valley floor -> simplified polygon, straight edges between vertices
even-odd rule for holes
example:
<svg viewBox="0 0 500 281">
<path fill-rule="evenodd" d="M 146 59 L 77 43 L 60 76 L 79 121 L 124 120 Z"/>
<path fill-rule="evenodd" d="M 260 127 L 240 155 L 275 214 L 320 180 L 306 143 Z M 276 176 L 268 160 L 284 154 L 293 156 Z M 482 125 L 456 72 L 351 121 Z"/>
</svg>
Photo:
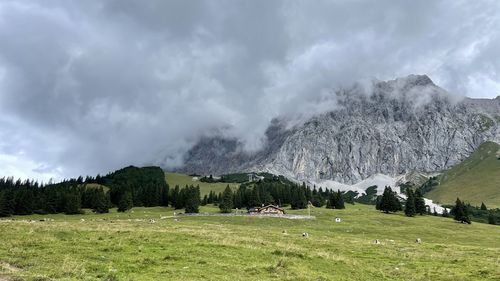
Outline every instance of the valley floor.
<svg viewBox="0 0 500 281">
<path fill-rule="evenodd" d="M 407 218 L 400 214 L 383 214 L 366 205 L 348 205 L 346 210 L 311 209 L 316 220 L 293 220 L 274 218 L 244 217 L 190 217 L 172 218 L 174 210 L 167 208 L 135 208 L 129 213 L 90 214 L 73 216 L 55 215 L 17 217 L 0 220 L 0 280 L 455 280 L 500 280 L 500 227 L 476 223 L 469 225 L 455 223 L 452 219 L 429 216 Z M 201 211 L 217 211 L 216 207 L 203 207 Z M 307 210 L 289 212 L 305 215 Z M 334 217 L 341 217 L 343 222 L 335 223 Z M 380 245 L 371 244 L 376 238 L 380 241 Z M 417 238 L 422 239 L 422 244 L 414 243 Z M 309 234 L 308 238 L 301 237 L 304 232 Z"/>
</svg>

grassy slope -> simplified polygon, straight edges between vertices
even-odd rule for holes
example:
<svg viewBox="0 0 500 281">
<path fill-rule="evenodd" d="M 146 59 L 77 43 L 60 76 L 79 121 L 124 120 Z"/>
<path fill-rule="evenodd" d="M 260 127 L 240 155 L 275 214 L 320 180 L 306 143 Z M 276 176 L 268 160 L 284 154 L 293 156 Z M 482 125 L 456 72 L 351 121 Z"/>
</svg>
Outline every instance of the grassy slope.
<svg viewBox="0 0 500 281">
<path fill-rule="evenodd" d="M 461 163 L 446 171 L 440 177 L 440 184 L 437 188 L 426 194 L 426 196 L 440 203 L 454 203 L 457 197 L 469 202 L 474 205 L 480 205 L 483 201 L 489 207 L 500 207 L 500 161 L 496 158 L 495 153 L 500 149 L 500 145 L 492 142 L 485 142 L 469 157 Z"/>
<path fill-rule="evenodd" d="M 446 218 L 427 216 L 408 219 L 401 214 L 383 214 L 366 205 L 348 205 L 346 210 L 312 209 L 312 214 L 317 216 L 317 220 L 307 221 L 251 217 L 185 217 L 176 222 L 173 218 L 159 219 L 161 215 L 171 215 L 174 210 L 167 208 L 134 208 L 133 213 L 96 215 L 92 214 L 72 216 L 63 215 L 16 217 L 16 221 L 0 221 L 0 280 L 8 280 L 10 275 L 32 280 L 264 280 L 494 280 L 500 276 L 500 227 L 483 224 L 462 225 Z M 40 217 L 52 217 L 55 221 L 39 222 Z M 335 223 L 331 220 L 337 216 L 343 218 L 343 223 Z M 370 244 L 373 239 L 380 239 L 381 245 Z M 301 232 L 308 232 L 311 236 L 306 239 L 301 236 Z M 215 207 L 203 207 L 203 211 L 215 211 Z M 18 221 L 21 219 L 36 219 L 33 223 Z M 413 243 L 416 238 L 422 238 L 423 244 Z M 149 223 L 149 218 L 157 218 L 156 224 Z M 306 214 L 306 210 L 292 212 Z"/>
<path fill-rule="evenodd" d="M 86 184 L 86 187 L 89 188 L 93 188 L 97 189 L 102 187 L 105 192 L 109 190 L 109 188 L 107 186 L 94 183 L 93 183 Z"/>
<path fill-rule="evenodd" d="M 201 196 L 208 194 L 211 190 L 217 193 L 222 192 L 226 187 L 229 184 L 232 189 L 235 190 L 240 186 L 236 183 L 206 183 L 198 181 L 193 181 L 191 176 L 184 174 L 178 173 L 174 173 L 166 172 L 165 174 L 166 180 L 170 187 L 171 188 L 175 187 L 175 185 L 179 185 L 181 187 L 188 185 L 200 185 Z"/>
</svg>

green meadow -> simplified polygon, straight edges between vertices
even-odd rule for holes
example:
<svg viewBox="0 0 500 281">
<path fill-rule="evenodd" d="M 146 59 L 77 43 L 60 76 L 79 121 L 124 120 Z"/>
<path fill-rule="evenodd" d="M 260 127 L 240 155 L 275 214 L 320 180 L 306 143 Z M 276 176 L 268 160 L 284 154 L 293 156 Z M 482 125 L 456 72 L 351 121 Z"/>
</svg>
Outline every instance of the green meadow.
<svg viewBox="0 0 500 281">
<path fill-rule="evenodd" d="M 210 191 L 214 191 L 217 194 L 224 191 L 224 190 L 228 184 L 234 191 L 239 187 L 239 183 L 207 183 L 199 181 L 193 181 L 193 177 L 185 174 L 179 173 L 165 172 L 165 178 L 170 187 L 174 189 L 175 185 L 179 185 L 181 188 L 187 185 L 192 185 L 197 186 L 199 184 L 202 198 L 206 193 L 207 195 Z"/>
<path fill-rule="evenodd" d="M 117 213 L 114 209 L 110 214 L 58 215 L 45 215 L 19 216 L 0 220 L 0 280 L 454 280 L 500 280 L 500 227 L 477 223 L 470 225 L 459 224 L 448 218 L 429 216 L 405 217 L 401 214 L 384 214 L 377 211 L 371 205 L 346 205 L 346 210 L 311 208 L 311 214 L 316 216 L 316 220 L 292 220 L 280 218 L 240 217 L 172 217 L 174 211 L 170 208 L 135 208 L 126 213 Z M 202 207 L 201 212 L 218 212 L 215 206 Z M 307 210 L 293 211 L 288 213 L 307 214 Z M 339 224 L 333 220 L 336 216 L 343 220 Z M 305 231 L 310 235 L 307 239 L 301 236 Z M 380 240 L 379 246 L 371 243 L 376 239 Z M 421 244 L 414 243 L 417 238 L 422 240 Z"/>
<path fill-rule="evenodd" d="M 476 206 L 480 206 L 483 201 L 489 208 L 500 208 L 500 159 L 497 158 L 496 154 L 500 149 L 500 145 L 493 142 L 485 142 L 479 146 L 474 153 L 459 164 L 448 170 L 443 172 L 439 177 L 440 184 L 433 190 L 424 195 L 433 200 L 442 204 L 453 204 L 457 197 Z"/>
</svg>

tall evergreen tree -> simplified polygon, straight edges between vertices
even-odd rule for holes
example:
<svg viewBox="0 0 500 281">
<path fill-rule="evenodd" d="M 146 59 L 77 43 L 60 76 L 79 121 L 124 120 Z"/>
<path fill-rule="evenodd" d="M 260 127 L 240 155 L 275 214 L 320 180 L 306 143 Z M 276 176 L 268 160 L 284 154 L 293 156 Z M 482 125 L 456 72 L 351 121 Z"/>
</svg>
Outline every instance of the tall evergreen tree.
<svg viewBox="0 0 500 281">
<path fill-rule="evenodd" d="M 261 203 L 266 205 L 274 203 L 274 200 L 271 194 L 271 193 L 266 190 L 261 190 L 263 191 L 259 192 L 261 200 Z"/>
<path fill-rule="evenodd" d="M 8 189 L 3 192 L 1 196 L 2 196 L 0 204 L 0 216 L 9 216 L 13 214 L 14 214 L 14 197 L 13 193 L 11 189 Z"/>
<path fill-rule="evenodd" d="M 207 205 L 208 201 L 208 196 L 209 195 L 205 194 L 201 202 L 201 206 L 203 206 Z"/>
<path fill-rule="evenodd" d="M 223 213 L 231 213 L 233 206 L 233 193 L 228 184 L 227 186 L 222 194 L 222 197 L 219 204 L 219 208 L 222 214 Z"/>
<path fill-rule="evenodd" d="M 9 209 L 7 199 L 1 191 L 0 194 L 0 217 L 7 217 L 13 214 L 11 212 Z"/>
<path fill-rule="evenodd" d="M 337 194 L 337 198 L 335 206 L 335 209 L 345 209 L 345 206 L 342 194 L 340 190 L 338 190 Z"/>
<path fill-rule="evenodd" d="M 420 188 L 417 188 L 414 195 L 415 199 L 415 205 L 416 213 L 423 215 L 427 213 L 427 209 L 425 204 L 425 200 L 424 199 L 421 191 Z"/>
<path fill-rule="evenodd" d="M 379 204 L 377 204 L 378 209 L 385 212 L 386 213 L 392 212 L 396 212 L 401 210 L 401 204 L 395 193 L 390 187 L 386 186 L 384 190 L 384 192 L 380 200 Z"/>
<path fill-rule="evenodd" d="M 484 203 L 483 201 L 480 208 L 480 209 L 484 211 L 487 211 L 488 210 L 485 204 Z"/>
<path fill-rule="evenodd" d="M 321 194 L 317 193 L 318 194 L 313 194 L 313 197 L 311 203 L 312 203 L 314 207 L 321 207 L 325 204 L 324 201 L 324 200 Z"/>
<path fill-rule="evenodd" d="M 493 212 L 494 211 L 490 211 L 488 215 L 488 223 L 493 225 L 497 224 L 497 220 Z"/>
<path fill-rule="evenodd" d="M 334 209 L 337 203 L 337 194 L 335 192 L 331 192 L 330 194 L 329 192 L 329 197 L 325 208 Z"/>
<path fill-rule="evenodd" d="M 185 198 L 184 203 L 185 201 L 185 212 L 188 213 L 198 213 L 201 199 L 200 201 L 200 191 L 199 186 L 196 187 L 192 186 L 188 186 L 190 187 L 186 187 Z"/>
<path fill-rule="evenodd" d="M 261 201 L 258 189 L 255 185 L 254 187 L 249 195 L 248 202 L 248 207 L 260 207 L 262 203 L 261 202 Z"/>
<path fill-rule="evenodd" d="M 76 192 L 74 191 L 66 195 L 65 202 L 65 210 L 64 210 L 66 214 L 80 214 L 82 213 L 81 206 L 81 201 L 80 195 Z"/>
<path fill-rule="evenodd" d="M 95 200 L 93 204 L 93 211 L 97 213 L 108 213 L 109 211 L 109 196 L 108 198 L 101 187 L 97 192 L 95 198 Z"/>
<path fill-rule="evenodd" d="M 306 198 L 305 191 L 302 187 L 298 186 L 296 186 L 293 188 L 292 195 L 292 200 L 291 205 L 292 209 L 303 209 L 307 208 L 307 203 L 308 203 Z"/>
<path fill-rule="evenodd" d="M 415 216 L 416 213 L 415 200 L 413 191 L 409 188 L 407 190 L 407 199 L 405 205 L 405 215 L 409 217 L 411 217 Z"/>
<path fill-rule="evenodd" d="M 452 210 L 452 213 L 454 217 L 454 220 L 464 223 L 472 224 L 471 223 L 471 222 L 468 209 L 466 205 L 458 198 L 457 197 L 456 203 Z"/>
<path fill-rule="evenodd" d="M 171 205 L 173 207 L 177 209 L 180 209 L 176 207 L 178 206 L 178 200 L 180 189 L 178 185 L 177 185 L 173 188 L 175 189 L 172 189 L 170 197 Z"/>
<path fill-rule="evenodd" d="M 443 210 L 442 217 L 449 217 L 449 213 L 447 209 L 448 208 L 444 208 Z"/>
<path fill-rule="evenodd" d="M 161 200 L 160 205 L 166 207 L 169 205 L 169 195 L 170 189 L 169 191 L 169 186 L 170 185 L 166 184 L 165 185 L 161 187 Z"/>
<path fill-rule="evenodd" d="M 122 194 L 122 195 L 118 205 L 118 212 L 124 212 L 132 208 L 133 206 L 133 202 L 132 195 L 130 192 L 126 192 Z"/>
</svg>

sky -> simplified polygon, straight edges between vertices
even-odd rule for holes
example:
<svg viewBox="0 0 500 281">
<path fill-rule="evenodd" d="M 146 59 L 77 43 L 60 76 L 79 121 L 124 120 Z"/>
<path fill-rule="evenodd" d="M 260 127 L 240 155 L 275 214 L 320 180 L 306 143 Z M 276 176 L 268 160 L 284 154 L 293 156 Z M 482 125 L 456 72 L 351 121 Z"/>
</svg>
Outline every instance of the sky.
<svg viewBox="0 0 500 281">
<path fill-rule="evenodd" d="M 361 80 L 372 79 L 386 80 L 413 74 L 427 74 L 434 82 L 454 95 L 494 99 L 500 92 L 500 1 L 342 1 L 217 0 L 213 1 L 118 0 L 85 1 L 57 0 L 32 1 L 0 0 L 0 175 L 43 180 L 102 174 L 129 165 L 164 164 L 168 169 L 182 164 L 182 156 L 201 136 L 220 134 L 241 139 L 248 151 L 258 150 L 263 134 L 271 119 L 278 116 L 297 115 L 306 116 L 331 110 L 336 104 L 329 96 L 331 91 Z"/>
</svg>

